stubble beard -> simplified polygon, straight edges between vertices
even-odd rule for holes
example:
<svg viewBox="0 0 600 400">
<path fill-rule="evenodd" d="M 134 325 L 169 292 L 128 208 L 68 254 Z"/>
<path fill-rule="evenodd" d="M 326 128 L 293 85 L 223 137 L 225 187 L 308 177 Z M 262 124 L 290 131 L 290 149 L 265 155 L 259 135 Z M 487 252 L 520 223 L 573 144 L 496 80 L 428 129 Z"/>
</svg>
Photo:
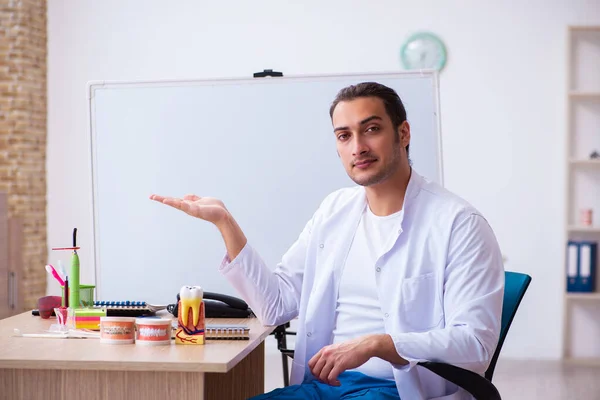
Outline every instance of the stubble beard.
<svg viewBox="0 0 600 400">
<path fill-rule="evenodd" d="M 377 172 L 373 175 L 367 176 L 362 179 L 359 178 L 353 174 L 350 174 L 350 178 L 357 184 L 364 187 L 375 185 L 383 182 L 390 178 L 398 169 L 400 165 L 401 161 L 401 155 L 399 149 L 396 147 L 394 147 L 391 160 Z"/>
</svg>

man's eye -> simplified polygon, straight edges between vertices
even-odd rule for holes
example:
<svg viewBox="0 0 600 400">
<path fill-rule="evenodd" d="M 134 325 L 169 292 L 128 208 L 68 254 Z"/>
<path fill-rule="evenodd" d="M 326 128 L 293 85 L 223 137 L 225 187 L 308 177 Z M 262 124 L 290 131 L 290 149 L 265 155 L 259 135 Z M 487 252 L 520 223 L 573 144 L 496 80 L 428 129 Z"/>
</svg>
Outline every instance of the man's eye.
<svg viewBox="0 0 600 400">
<path fill-rule="evenodd" d="M 369 131 L 379 131 L 379 127 L 377 126 L 373 126 L 371 127 L 370 127 L 366 130 Z"/>
<path fill-rule="evenodd" d="M 347 134 L 342 134 L 338 135 L 338 140 L 345 140 L 350 136 Z"/>
</svg>

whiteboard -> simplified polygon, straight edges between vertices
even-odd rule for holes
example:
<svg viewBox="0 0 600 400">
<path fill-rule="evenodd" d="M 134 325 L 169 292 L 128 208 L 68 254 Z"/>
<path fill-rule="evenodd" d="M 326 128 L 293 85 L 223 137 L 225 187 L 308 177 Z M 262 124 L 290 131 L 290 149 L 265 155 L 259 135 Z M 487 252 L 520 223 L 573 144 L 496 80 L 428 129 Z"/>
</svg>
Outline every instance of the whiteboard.
<svg viewBox="0 0 600 400">
<path fill-rule="evenodd" d="M 438 79 L 434 71 L 398 73 L 152 82 L 89 82 L 88 87 L 92 188 L 94 274 L 98 300 L 132 300 L 160 304 L 172 304 L 182 285 L 200 285 L 207 291 L 237 295 L 218 270 L 226 251 L 220 233 L 211 224 L 149 199 L 150 194 L 181 197 L 188 193 L 220 198 L 238 222 L 253 247 L 257 249 L 268 265 L 274 268 L 326 195 L 339 188 L 356 185 L 348 177 L 337 155 L 328 108 L 338 92 L 344 86 L 365 81 L 376 81 L 394 88 L 404 102 L 411 127 L 410 157 L 416 170 L 429 179 L 443 184 Z"/>
</svg>

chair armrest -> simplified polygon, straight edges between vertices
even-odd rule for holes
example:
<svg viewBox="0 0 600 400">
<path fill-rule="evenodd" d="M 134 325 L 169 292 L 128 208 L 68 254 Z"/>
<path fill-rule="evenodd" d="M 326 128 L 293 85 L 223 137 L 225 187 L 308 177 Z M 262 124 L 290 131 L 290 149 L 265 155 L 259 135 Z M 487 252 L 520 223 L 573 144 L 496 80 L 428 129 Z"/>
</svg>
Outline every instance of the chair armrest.
<svg viewBox="0 0 600 400">
<path fill-rule="evenodd" d="M 436 362 L 421 362 L 417 364 L 422 366 L 449 381 L 459 386 L 470 393 L 478 400 L 501 400 L 500 394 L 491 381 L 480 375 L 473 372 L 453 365 Z"/>
<path fill-rule="evenodd" d="M 291 324 L 287 323 L 278 326 L 272 333 L 274 335 L 277 342 L 277 348 L 281 351 L 282 355 L 289 356 L 287 357 L 294 358 L 294 350 L 287 348 L 287 344 L 286 335 L 296 335 L 296 332 L 291 332 L 286 330 Z"/>
</svg>

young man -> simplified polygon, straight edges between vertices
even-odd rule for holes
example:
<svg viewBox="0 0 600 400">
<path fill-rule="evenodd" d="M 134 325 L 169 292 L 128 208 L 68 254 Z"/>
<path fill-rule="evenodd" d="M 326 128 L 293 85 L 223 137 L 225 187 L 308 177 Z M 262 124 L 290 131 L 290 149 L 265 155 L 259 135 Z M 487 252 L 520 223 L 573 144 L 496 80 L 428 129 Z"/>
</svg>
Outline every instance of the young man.
<svg viewBox="0 0 600 400">
<path fill-rule="evenodd" d="M 421 400 L 442 397 L 446 399 L 470 399 L 468 393 L 416 364 L 423 360 L 445 362 L 484 374 L 499 339 L 504 282 L 502 256 L 491 228 L 482 215 L 465 201 L 419 175 L 411 166 L 409 160 L 410 128 L 402 101 L 392 89 L 376 83 L 363 83 L 342 89 L 332 104 L 330 112 L 339 156 L 348 174 L 358 186 L 339 190 L 326 197 L 298 238 L 273 271 L 265 264 L 221 201 L 189 195 L 181 199 L 154 195 L 150 198 L 217 225 L 225 241 L 227 253 L 220 270 L 247 302 L 260 320 L 267 325 L 278 325 L 299 317 L 290 386 L 258 397 L 264 399 L 352 398 Z"/>
</svg>

